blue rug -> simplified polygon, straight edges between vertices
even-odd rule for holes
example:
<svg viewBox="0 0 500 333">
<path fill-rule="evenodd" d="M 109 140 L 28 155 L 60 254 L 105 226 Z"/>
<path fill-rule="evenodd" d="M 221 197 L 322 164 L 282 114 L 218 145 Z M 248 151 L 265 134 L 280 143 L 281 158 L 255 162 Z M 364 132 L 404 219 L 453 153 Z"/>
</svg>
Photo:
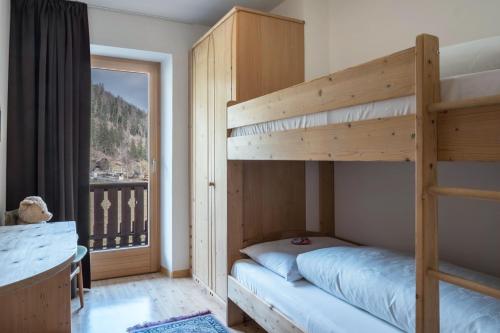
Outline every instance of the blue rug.
<svg viewBox="0 0 500 333">
<path fill-rule="evenodd" d="M 127 330 L 130 333 L 228 333 L 224 326 L 208 311 L 191 315 L 173 318 L 163 321 L 143 324 L 132 327 Z"/>
</svg>

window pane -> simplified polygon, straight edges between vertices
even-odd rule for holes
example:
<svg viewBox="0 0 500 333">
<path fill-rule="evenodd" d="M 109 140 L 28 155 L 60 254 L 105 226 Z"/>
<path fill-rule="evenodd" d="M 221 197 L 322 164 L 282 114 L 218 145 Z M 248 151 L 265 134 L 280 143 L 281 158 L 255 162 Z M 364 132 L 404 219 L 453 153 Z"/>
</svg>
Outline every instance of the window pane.
<svg viewBox="0 0 500 333">
<path fill-rule="evenodd" d="M 149 177 L 148 148 L 148 99 L 149 79 L 148 74 L 92 68 L 91 107 L 91 145 L 90 168 L 90 207 L 91 235 L 90 250 L 94 251 L 148 245 L 148 224 L 149 208 L 148 181 Z"/>
<path fill-rule="evenodd" d="M 91 131 L 91 154 L 90 177 L 91 183 L 102 182 L 129 181 L 147 181 L 148 175 L 148 74 L 107 70 L 93 68 L 92 73 Z"/>
</svg>

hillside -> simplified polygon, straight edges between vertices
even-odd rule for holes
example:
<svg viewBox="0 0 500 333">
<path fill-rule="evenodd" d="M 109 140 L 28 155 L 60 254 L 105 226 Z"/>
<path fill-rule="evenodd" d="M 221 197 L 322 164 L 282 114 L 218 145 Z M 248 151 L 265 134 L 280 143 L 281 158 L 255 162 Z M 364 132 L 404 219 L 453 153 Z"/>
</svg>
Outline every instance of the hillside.
<svg viewBox="0 0 500 333">
<path fill-rule="evenodd" d="M 127 102 L 120 96 L 116 96 L 106 90 L 102 84 L 93 84 L 91 90 L 91 156 L 90 161 L 91 180 L 97 181 L 104 177 L 111 181 L 120 176 L 125 179 L 138 180 L 147 179 L 147 140 L 148 116 L 146 112 Z"/>
</svg>

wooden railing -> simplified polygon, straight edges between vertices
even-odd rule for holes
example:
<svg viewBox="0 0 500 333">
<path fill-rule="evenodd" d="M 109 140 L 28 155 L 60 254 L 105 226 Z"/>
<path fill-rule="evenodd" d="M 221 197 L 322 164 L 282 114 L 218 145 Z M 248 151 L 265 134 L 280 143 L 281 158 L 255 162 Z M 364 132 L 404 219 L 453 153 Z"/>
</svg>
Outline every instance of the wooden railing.
<svg viewBox="0 0 500 333">
<path fill-rule="evenodd" d="M 148 241 L 148 182 L 124 182 L 122 183 L 102 183 L 90 185 L 90 220 L 91 224 L 90 247 L 92 251 L 107 249 L 113 249 L 147 245 Z"/>
</svg>

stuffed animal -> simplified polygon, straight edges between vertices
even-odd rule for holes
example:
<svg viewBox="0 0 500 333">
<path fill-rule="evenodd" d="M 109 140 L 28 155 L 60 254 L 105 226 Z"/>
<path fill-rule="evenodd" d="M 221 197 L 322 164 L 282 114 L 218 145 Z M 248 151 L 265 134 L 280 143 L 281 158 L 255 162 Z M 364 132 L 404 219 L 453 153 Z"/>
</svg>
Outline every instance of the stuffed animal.
<svg viewBox="0 0 500 333">
<path fill-rule="evenodd" d="M 31 196 L 24 199 L 20 204 L 18 212 L 19 219 L 18 220 L 18 224 L 25 224 L 44 223 L 52 218 L 53 215 L 49 212 L 46 204 L 41 197 L 35 196 Z"/>
</svg>

